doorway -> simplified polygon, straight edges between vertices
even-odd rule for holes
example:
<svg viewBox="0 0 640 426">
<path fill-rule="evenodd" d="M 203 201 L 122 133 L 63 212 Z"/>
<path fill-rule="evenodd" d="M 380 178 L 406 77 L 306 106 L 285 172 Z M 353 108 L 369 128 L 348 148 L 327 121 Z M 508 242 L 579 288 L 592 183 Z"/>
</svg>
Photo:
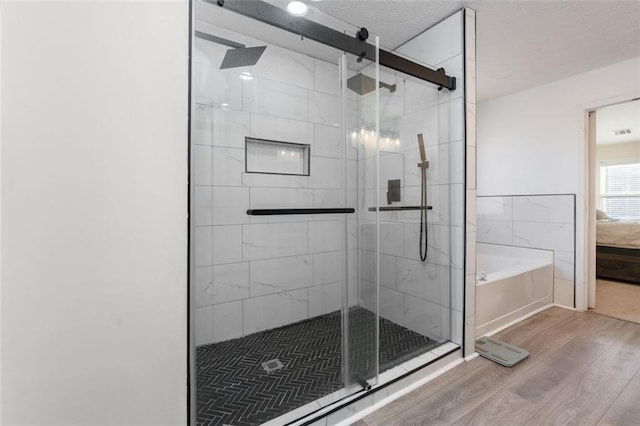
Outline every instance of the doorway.
<svg viewBox="0 0 640 426">
<path fill-rule="evenodd" d="M 640 324 L 640 99 L 629 101 L 603 107 L 590 111 L 588 126 L 590 159 L 589 212 L 595 215 L 590 231 L 590 268 L 589 272 L 590 292 L 594 300 L 589 304 L 595 313 Z"/>
</svg>

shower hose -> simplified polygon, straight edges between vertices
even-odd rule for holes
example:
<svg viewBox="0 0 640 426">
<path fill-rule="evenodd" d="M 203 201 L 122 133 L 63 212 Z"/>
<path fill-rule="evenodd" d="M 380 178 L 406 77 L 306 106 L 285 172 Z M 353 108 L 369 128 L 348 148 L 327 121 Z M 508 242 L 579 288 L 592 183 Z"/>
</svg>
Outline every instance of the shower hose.
<svg viewBox="0 0 640 426">
<path fill-rule="evenodd" d="M 427 257 L 428 236 L 427 223 L 427 184 L 426 167 L 420 167 L 421 171 L 421 193 L 420 216 L 420 230 L 419 245 L 420 255 L 421 261 L 425 261 Z"/>
</svg>

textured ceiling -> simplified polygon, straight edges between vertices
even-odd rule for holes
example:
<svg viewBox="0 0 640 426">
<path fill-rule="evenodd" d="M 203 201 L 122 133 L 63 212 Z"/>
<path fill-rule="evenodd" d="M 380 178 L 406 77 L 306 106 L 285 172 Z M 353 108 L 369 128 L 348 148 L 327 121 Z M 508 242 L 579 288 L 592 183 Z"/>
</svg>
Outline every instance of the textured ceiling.
<svg viewBox="0 0 640 426">
<path fill-rule="evenodd" d="M 458 1 L 350 0 L 346 1 L 323 0 L 314 2 L 311 6 L 360 26 L 364 26 L 381 37 L 381 44 L 389 48 L 395 48 L 462 7 L 467 6 L 477 10 L 477 73 L 478 97 L 480 101 L 518 91 L 632 58 L 640 56 L 640 1 Z"/>
<path fill-rule="evenodd" d="M 320 0 L 307 2 L 313 8 L 359 27 L 366 27 L 370 33 L 379 35 L 383 47 L 392 50 L 466 5 L 477 11 L 477 78 L 478 100 L 481 101 L 511 93 L 640 56 L 640 1 L 589 1 L 585 0 L 541 1 L 476 1 L 340 0 Z M 312 12 L 308 17 L 330 26 L 337 27 L 327 18 Z M 196 4 L 196 14 L 216 14 L 210 5 L 203 6 Z M 226 17 L 226 28 L 239 28 Z M 286 5 L 286 0 L 267 0 L 278 5 Z M 247 29 L 256 25 L 245 25 L 239 27 Z"/>
</svg>

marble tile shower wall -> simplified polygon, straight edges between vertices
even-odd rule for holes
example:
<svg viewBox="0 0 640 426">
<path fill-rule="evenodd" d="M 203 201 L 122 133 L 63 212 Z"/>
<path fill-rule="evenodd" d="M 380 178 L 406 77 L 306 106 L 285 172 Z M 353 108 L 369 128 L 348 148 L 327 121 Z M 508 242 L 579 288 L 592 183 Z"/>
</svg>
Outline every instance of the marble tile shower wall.
<svg viewBox="0 0 640 426">
<path fill-rule="evenodd" d="M 345 215 L 250 216 L 245 213 L 250 208 L 344 207 L 342 139 L 339 126 L 338 68 L 334 65 L 269 44 L 256 66 L 223 70 L 218 69 L 226 48 L 196 38 L 194 64 L 195 131 L 193 135 L 193 153 L 195 177 L 195 264 L 196 345 L 226 340 L 291 323 L 340 309 L 345 277 Z M 310 176 L 292 176 L 245 173 L 245 136 L 307 144 L 311 145 Z M 266 44 L 198 21 L 197 29 L 250 46 Z"/>
<path fill-rule="evenodd" d="M 476 58 L 476 20 L 475 11 L 469 8 L 464 8 L 464 32 L 465 116 L 466 168 L 465 179 L 466 183 L 465 212 L 466 216 L 465 247 L 465 273 L 463 286 L 465 303 L 464 316 L 460 315 L 456 312 L 453 317 L 452 330 L 464 329 L 464 336 L 460 337 L 464 347 L 464 356 L 467 357 L 475 354 L 475 283 L 476 277 L 475 273 L 476 267 L 476 220 L 477 210 L 476 206 L 477 194 L 476 163 Z"/>
<path fill-rule="evenodd" d="M 477 234 L 478 242 L 552 250 L 554 254 L 554 303 L 569 307 L 574 307 L 575 222 L 575 195 L 564 195 L 493 196 L 477 197 L 477 214 L 478 224 Z"/>
<path fill-rule="evenodd" d="M 460 344 L 462 338 L 459 333 L 463 316 L 462 291 L 464 284 L 464 182 L 465 158 L 463 98 L 464 89 L 462 29 L 462 11 L 444 21 L 397 49 L 398 52 L 436 69 L 444 66 L 448 74 L 457 77 L 458 89 L 452 92 L 445 90 L 439 91 L 431 84 L 410 78 L 381 67 L 380 82 L 397 85 L 394 92 L 382 90 L 380 94 L 381 129 L 399 133 L 399 143 L 381 139 L 380 168 L 380 198 L 382 206 L 386 204 L 387 180 L 401 179 L 401 202 L 393 203 L 400 205 L 420 205 L 421 173 L 416 164 L 420 161 L 417 134 L 423 133 L 429 167 L 428 172 L 428 204 L 434 207 L 428 214 L 428 257 L 426 262 L 421 262 L 419 254 L 420 216 L 418 211 L 380 212 L 380 278 L 379 311 L 381 316 L 435 339 L 451 339 Z M 375 214 L 366 208 L 375 205 L 370 201 L 368 205 L 359 205 L 360 235 L 360 303 L 374 310 L 375 266 Z M 375 200 L 374 157 L 359 156 L 359 181 L 364 188 L 366 200 Z"/>
</svg>

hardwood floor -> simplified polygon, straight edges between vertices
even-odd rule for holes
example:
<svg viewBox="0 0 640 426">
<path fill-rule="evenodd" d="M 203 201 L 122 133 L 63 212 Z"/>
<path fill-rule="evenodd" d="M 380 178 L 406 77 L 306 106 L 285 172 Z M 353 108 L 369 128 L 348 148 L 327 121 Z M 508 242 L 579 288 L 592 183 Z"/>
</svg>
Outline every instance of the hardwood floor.
<svg viewBox="0 0 640 426">
<path fill-rule="evenodd" d="M 635 284 L 598 279 L 596 282 L 596 308 L 593 312 L 610 317 L 633 322 L 640 324 L 640 284 Z"/>
<path fill-rule="evenodd" d="M 581 313 L 554 307 L 499 333 L 496 337 L 530 351 L 530 357 L 510 369 L 481 358 L 462 364 L 422 387 L 404 396 L 357 422 L 357 426 L 392 425 L 510 425 L 640 425 L 640 325 L 614 319 L 591 313 Z"/>
</svg>

